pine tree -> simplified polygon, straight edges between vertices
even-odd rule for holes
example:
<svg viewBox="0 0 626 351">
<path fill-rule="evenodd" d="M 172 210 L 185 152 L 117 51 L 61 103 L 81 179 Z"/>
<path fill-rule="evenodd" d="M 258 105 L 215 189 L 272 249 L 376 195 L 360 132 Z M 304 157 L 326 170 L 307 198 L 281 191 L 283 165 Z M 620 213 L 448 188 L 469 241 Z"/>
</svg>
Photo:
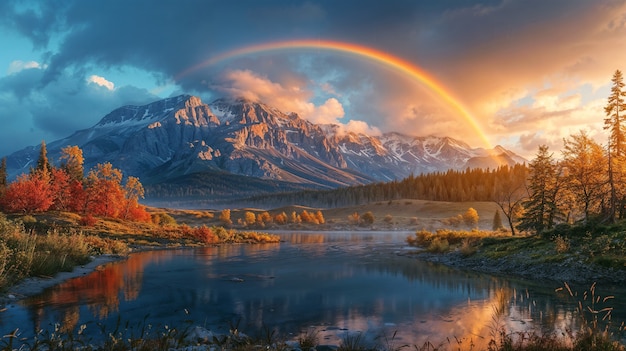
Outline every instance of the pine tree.
<svg viewBox="0 0 626 351">
<path fill-rule="evenodd" d="M 625 136 L 623 123 L 626 116 L 626 104 L 624 98 L 626 94 L 624 90 L 624 84 L 621 70 L 616 70 L 611 81 L 613 84 L 605 109 L 606 117 L 604 120 L 604 129 L 609 130 L 609 141 L 607 146 L 608 162 L 608 171 L 610 192 L 609 205 L 609 220 L 614 221 L 616 213 L 618 180 L 620 176 L 619 172 L 620 166 L 618 163 L 624 156 L 625 150 Z"/>
<path fill-rule="evenodd" d="M 8 184 L 7 181 L 7 172 L 6 157 L 3 157 L 0 163 L 0 196 L 3 194 L 6 189 Z"/>
<path fill-rule="evenodd" d="M 497 231 L 503 228 L 503 225 L 501 217 L 500 212 L 499 210 L 496 210 L 494 214 L 492 227 L 493 231 Z"/>
<path fill-rule="evenodd" d="M 531 230 L 538 233 L 551 228 L 557 216 L 558 211 L 557 200 L 557 196 L 559 189 L 559 177 L 556 165 L 552 158 L 552 154 L 548 153 L 548 146 L 541 145 L 535 159 L 532 160 L 529 166 L 530 170 L 529 187 L 530 195 L 527 201 L 523 202 L 525 212 L 517 229 L 524 230 Z"/>
<path fill-rule="evenodd" d="M 36 171 L 41 172 L 45 171 L 49 173 L 51 172 L 51 166 L 48 159 L 47 154 L 47 150 L 45 141 L 42 141 L 40 149 L 39 156 L 35 170 Z"/>
</svg>

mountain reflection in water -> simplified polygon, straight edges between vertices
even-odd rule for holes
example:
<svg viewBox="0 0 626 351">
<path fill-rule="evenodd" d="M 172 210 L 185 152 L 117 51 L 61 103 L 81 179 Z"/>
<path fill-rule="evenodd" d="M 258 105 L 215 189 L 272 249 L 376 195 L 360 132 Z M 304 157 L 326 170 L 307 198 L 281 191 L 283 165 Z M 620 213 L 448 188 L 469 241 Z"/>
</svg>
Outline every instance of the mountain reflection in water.
<svg viewBox="0 0 626 351">
<path fill-rule="evenodd" d="M 420 261 L 397 253 L 407 250 L 403 241 L 409 233 L 364 232 L 360 233 L 279 233 L 284 241 L 279 244 L 231 245 L 203 248 L 158 250 L 135 253 L 123 262 L 108 264 L 88 275 L 67 281 L 21 303 L 4 313 L 27 325 L 13 325 L 0 312 L 0 333 L 16 329 L 33 332 L 59 322 L 63 330 L 70 331 L 85 323 L 100 323 L 112 329 L 118 320 L 135 326 L 144 321 L 153 325 L 176 325 L 189 321 L 225 333 L 231 324 L 239 323 L 239 329 L 253 335 L 267 327 L 275 328 L 280 335 L 295 337 L 312 326 L 318 331 L 322 343 L 340 343 L 343 334 L 348 331 L 364 333 L 364 340 L 373 342 L 375 336 L 396 334 L 396 342 L 420 345 L 429 339 L 434 344 L 455 338 L 467 345 L 471 342 L 478 346 L 489 340 L 494 330 L 503 326 L 511 331 L 538 330 L 565 330 L 576 328 L 572 315 L 575 305 L 558 298 L 554 292 L 555 286 L 503 278 L 463 271 Z M 494 310 L 497 306 L 504 310 L 502 318 L 494 320 Z"/>
</svg>

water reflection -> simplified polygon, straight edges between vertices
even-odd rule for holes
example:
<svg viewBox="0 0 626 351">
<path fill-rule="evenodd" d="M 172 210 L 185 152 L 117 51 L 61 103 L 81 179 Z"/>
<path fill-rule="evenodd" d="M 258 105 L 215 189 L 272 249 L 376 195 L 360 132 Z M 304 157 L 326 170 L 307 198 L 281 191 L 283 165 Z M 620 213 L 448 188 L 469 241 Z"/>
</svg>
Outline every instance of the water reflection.
<svg viewBox="0 0 626 351">
<path fill-rule="evenodd" d="M 372 344 L 376 335 L 397 333 L 396 342 L 420 344 L 428 340 L 434 343 L 456 338 L 468 346 L 470 342 L 477 346 L 488 341 L 495 329 L 503 326 L 512 331 L 554 329 L 563 331 L 575 327 L 572 316 L 576 304 L 557 297 L 552 286 L 462 271 L 398 255 L 404 248 L 405 233 L 280 233 L 283 240 L 280 244 L 246 245 L 227 245 L 219 247 L 152 251 L 133 254 L 124 262 L 106 265 L 92 274 L 68 281 L 22 303 L 6 313 L 20 323 L 20 329 L 34 331 L 60 321 L 64 330 L 72 330 L 81 324 L 96 321 L 112 328 L 118 318 L 134 326 L 145 318 L 153 325 L 171 325 L 190 320 L 218 331 L 226 331 L 231 323 L 239 323 L 240 329 L 253 334 L 269 326 L 281 334 L 295 336 L 312 326 L 319 331 L 323 343 L 340 343 L 343 333 L 360 330 Z M 7 322 L 0 313 L 0 332 L 15 330 L 15 325 Z M 502 318 L 493 319 L 496 306 L 503 310 Z"/>
</svg>

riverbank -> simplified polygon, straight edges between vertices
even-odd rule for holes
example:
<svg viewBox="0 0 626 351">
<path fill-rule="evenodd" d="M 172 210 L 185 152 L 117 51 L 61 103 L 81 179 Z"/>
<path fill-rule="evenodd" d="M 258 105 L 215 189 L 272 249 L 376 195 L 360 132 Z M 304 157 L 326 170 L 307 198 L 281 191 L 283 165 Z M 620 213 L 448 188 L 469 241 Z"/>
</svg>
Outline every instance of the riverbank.
<svg viewBox="0 0 626 351">
<path fill-rule="evenodd" d="M 89 263 L 75 267 L 71 272 L 60 272 L 51 277 L 29 277 L 24 279 L 17 284 L 8 288 L 8 290 L 0 295 L 0 306 L 4 306 L 28 297 L 40 294 L 45 290 L 68 280 L 86 275 L 94 271 L 107 264 L 120 261 L 125 260 L 127 256 L 121 255 L 105 254 L 93 257 Z"/>
<path fill-rule="evenodd" d="M 497 259 L 489 258 L 479 254 L 472 257 L 466 257 L 458 251 L 443 253 L 430 253 L 423 250 L 417 250 L 412 252 L 402 252 L 401 255 L 415 258 L 421 260 L 441 264 L 459 269 L 479 272 L 497 276 L 518 277 L 535 280 L 546 281 L 553 281 L 560 284 L 564 282 L 571 283 L 590 284 L 595 282 L 600 283 L 617 283 L 626 281 L 626 271 L 613 268 L 602 267 L 583 262 L 574 257 L 570 257 L 560 262 L 540 262 L 528 258 L 528 256 L 522 253 Z"/>
</svg>

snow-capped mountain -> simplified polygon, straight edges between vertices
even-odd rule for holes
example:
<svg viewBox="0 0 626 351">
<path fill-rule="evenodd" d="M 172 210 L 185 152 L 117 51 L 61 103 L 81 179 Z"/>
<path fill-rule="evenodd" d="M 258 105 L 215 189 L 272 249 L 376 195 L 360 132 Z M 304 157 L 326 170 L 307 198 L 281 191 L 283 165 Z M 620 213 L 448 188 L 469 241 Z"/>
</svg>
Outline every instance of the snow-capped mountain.
<svg viewBox="0 0 626 351">
<path fill-rule="evenodd" d="M 182 95 L 141 106 L 124 106 L 113 111 L 91 128 L 78 131 L 68 137 L 47 144 L 49 160 L 57 160 L 63 147 L 77 144 L 83 151 L 87 171 L 97 163 L 110 162 L 126 175 L 138 176 L 144 184 L 164 184 L 190 181 L 192 175 L 204 174 L 237 176 L 252 177 L 294 187 L 328 188 L 405 178 L 410 175 L 452 169 L 497 167 L 502 164 L 525 162 L 523 158 L 501 147 L 489 150 L 471 147 L 460 141 L 444 137 L 414 137 L 391 132 L 378 136 L 342 132 L 337 126 L 312 124 L 295 114 L 287 114 L 267 105 L 242 99 L 230 100 L 219 99 L 208 105 L 195 96 Z M 10 177 L 27 172 L 38 158 L 38 145 L 14 153 L 6 159 Z M 290 188 L 282 185 L 278 190 Z"/>
</svg>

